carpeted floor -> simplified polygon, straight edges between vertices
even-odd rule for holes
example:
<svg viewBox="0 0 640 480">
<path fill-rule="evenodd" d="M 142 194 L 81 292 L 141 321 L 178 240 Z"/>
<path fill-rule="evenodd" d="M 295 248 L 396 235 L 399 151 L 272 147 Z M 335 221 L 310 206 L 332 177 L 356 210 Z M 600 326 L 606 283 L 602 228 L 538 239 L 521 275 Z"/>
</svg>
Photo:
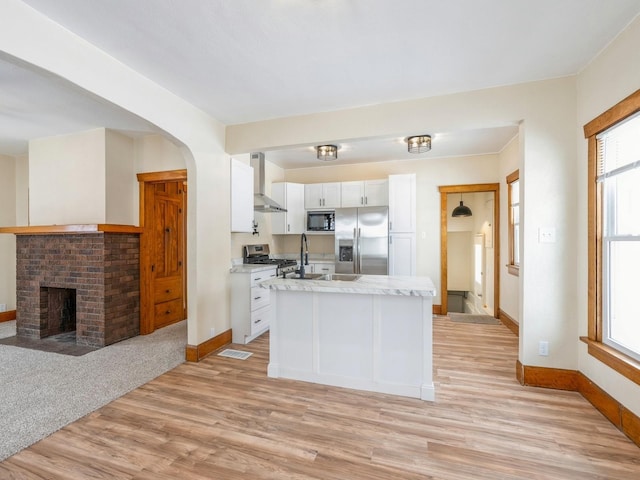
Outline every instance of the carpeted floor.
<svg viewBox="0 0 640 480">
<path fill-rule="evenodd" d="M 186 320 L 147 335 L 135 337 L 80 356 L 71 356 L 0 344 L 0 461 L 35 442 L 184 362 L 187 339 Z M 0 323 L 0 338 L 15 336 L 15 321 Z"/>
<path fill-rule="evenodd" d="M 463 323 L 490 324 L 502 324 L 499 320 L 495 318 L 490 315 L 481 315 L 462 313 L 455 313 L 451 312 L 447 314 L 449 315 L 451 321 Z"/>
</svg>

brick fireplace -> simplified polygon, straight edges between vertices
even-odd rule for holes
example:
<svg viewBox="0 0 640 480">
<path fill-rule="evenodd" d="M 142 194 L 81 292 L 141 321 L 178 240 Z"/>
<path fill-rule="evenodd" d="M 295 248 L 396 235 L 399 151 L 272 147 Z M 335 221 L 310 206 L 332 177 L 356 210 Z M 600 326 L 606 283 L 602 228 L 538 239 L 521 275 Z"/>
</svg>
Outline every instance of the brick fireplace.
<svg viewBox="0 0 640 480">
<path fill-rule="evenodd" d="M 139 228 L 102 225 L 82 226 L 24 227 L 16 232 L 17 271 L 16 288 L 17 293 L 16 306 L 17 337 L 37 339 L 75 330 L 76 344 L 94 347 L 102 347 L 139 334 L 140 305 L 139 272 Z"/>
</svg>

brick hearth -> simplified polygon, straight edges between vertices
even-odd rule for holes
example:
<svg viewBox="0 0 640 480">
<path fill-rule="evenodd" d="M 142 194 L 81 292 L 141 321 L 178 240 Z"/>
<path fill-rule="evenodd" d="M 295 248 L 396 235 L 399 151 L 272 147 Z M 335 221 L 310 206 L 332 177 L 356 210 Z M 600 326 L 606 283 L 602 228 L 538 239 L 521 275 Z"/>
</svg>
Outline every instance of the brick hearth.
<svg viewBox="0 0 640 480">
<path fill-rule="evenodd" d="M 140 301 L 139 296 L 139 235 L 135 233 L 115 233 L 100 231 L 90 233 L 18 234 L 16 240 L 17 262 L 17 297 L 16 320 L 18 337 L 38 339 L 47 335 L 48 325 L 46 288 L 74 289 L 76 293 L 76 344 L 81 345 L 102 347 L 139 334 Z"/>
</svg>

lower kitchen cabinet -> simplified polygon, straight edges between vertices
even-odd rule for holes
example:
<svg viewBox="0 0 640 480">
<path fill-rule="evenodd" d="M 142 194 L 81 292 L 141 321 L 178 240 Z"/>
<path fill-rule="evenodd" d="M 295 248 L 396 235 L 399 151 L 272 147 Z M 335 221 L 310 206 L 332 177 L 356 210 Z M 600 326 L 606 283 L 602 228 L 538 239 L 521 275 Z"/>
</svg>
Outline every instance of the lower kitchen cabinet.
<svg viewBox="0 0 640 480">
<path fill-rule="evenodd" d="M 232 338 L 233 343 L 244 344 L 249 343 L 263 333 L 269 328 L 271 311 L 270 290 L 261 288 L 257 285 L 262 281 L 276 277 L 276 266 L 272 268 L 249 272 L 235 272 L 231 274 L 231 316 Z"/>
</svg>

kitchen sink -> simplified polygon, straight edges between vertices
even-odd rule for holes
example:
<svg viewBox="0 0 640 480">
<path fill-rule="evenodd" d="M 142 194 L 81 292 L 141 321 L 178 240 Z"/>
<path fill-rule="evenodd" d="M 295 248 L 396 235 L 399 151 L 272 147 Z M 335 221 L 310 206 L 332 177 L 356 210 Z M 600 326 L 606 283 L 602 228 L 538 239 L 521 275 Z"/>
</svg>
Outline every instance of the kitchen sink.
<svg viewBox="0 0 640 480">
<path fill-rule="evenodd" d="M 352 274 L 327 274 L 322 276 L 319 280 L 338 281 L 353 281 L 358 280 L 361 276 L 362 275 Z"/>
<path fill-rule="evenodd" d="M 304 278 L 300 278 L 299 274 L 288 275 L 286 278 L 291 279 L 308 279 L 312 280 L 313 279 L 317 280 L 319 279 L 323 280 L 326 275 L 325 274 L 317 273 L 305 273 Z"/>
</svg>

